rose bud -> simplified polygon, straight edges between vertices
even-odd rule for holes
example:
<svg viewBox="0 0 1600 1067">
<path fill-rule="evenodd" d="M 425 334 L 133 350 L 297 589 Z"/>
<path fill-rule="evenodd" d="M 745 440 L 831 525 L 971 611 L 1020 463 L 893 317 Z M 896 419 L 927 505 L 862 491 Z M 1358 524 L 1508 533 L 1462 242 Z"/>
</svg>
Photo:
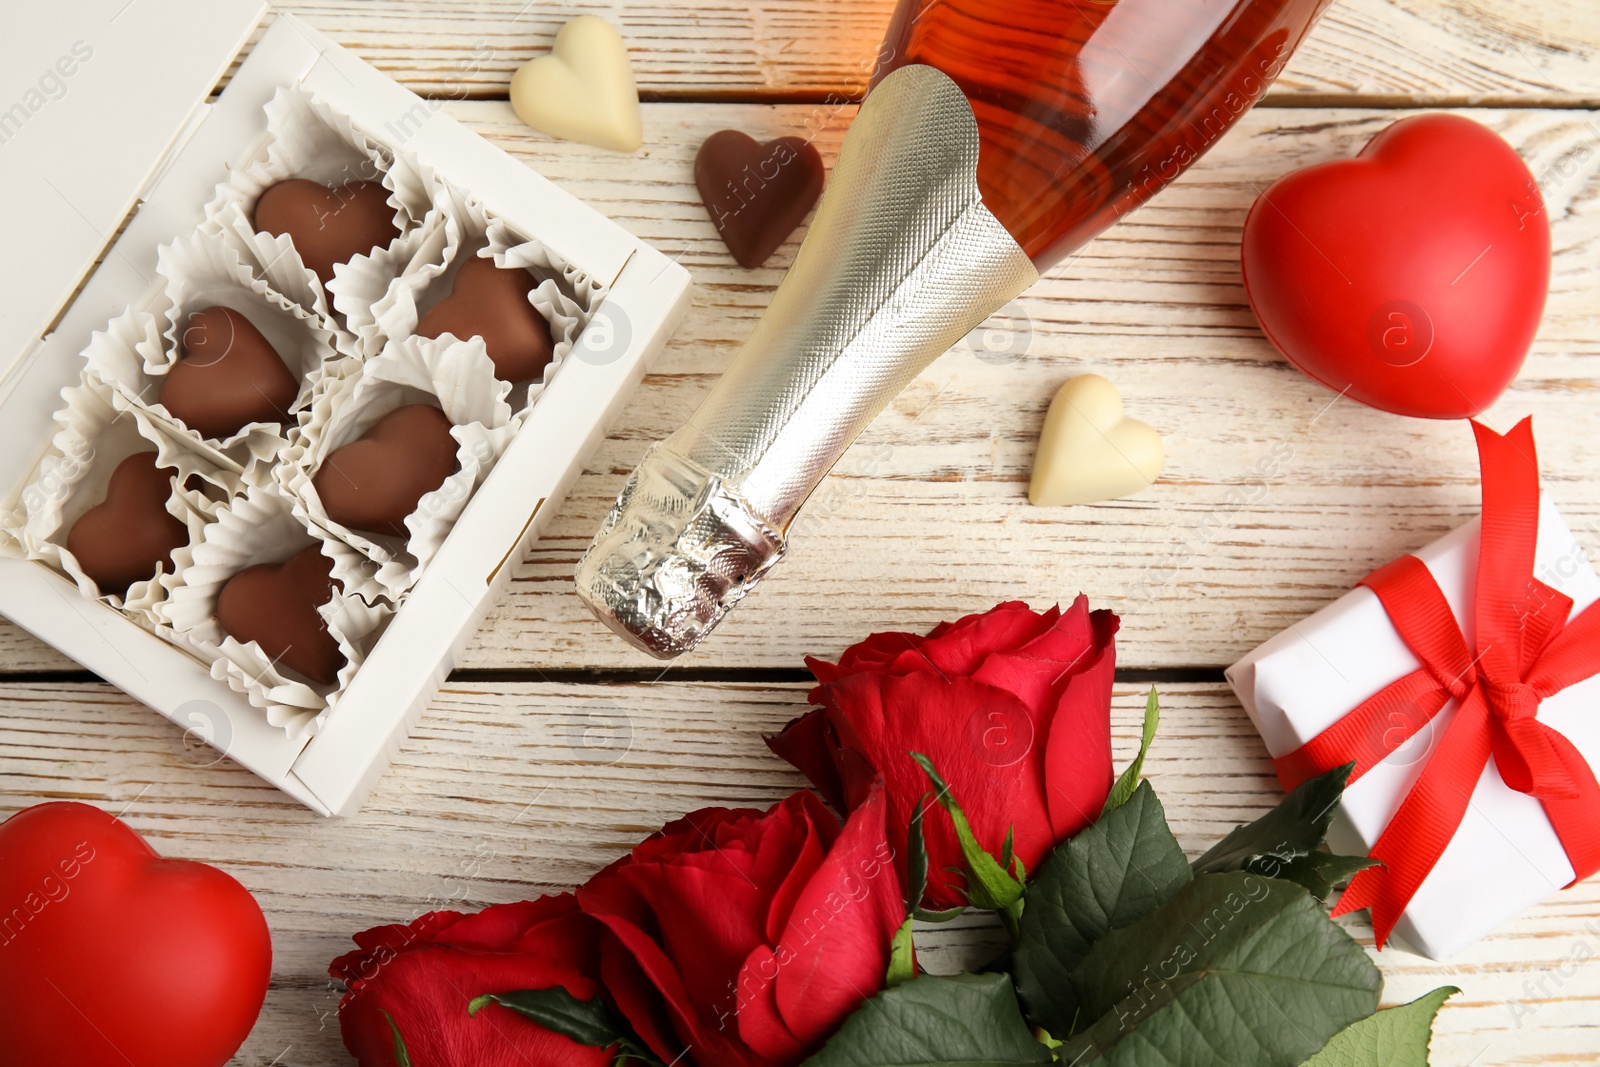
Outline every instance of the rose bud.
<svg viewBox="0 0 1600 1067">
<path fill-rule="evenodd" d="M 809 657 L 806 662 L 820 683 L 809 695 L 816 707 L 767 741 L 772 750 L 802 771 L 836 807 L 847 812 L 862 803 L 880 777 L 886 793 L 888 837 L 896 846 L 902 884 L 912 884 L 903 868 L 906 836 L 913 813 L 921 807 L 929 864 L 922 906 L 941 910 L 965 904 L 961 851 L 950 817 L 936 804 L 925 800 L 931 782 L 909 753 L 929 756 L 964 810 L 979 845 L 992 855 L 1001 855 L 1008 833 L 1014 833 L 1014 853 L 1031 873 L 1052 847 L 1097 819 L 1112 784 L 1109 712 L 1118 619 L 1110 610 L 1091 611 L 1081 595 L 1067 611 L 1036 612 L 1014 601 L 937 627 L 925 637 L 908 633 L 878 633 L 847 649 L 836 665 Z"/>
<path fill-rule="evenodd" d="M 448 911 L 431 912 L 406 925 L 379 926 L 354 936 L 360 948 L 332 962 L 329 974 L 346 982 L 347 992 L 340 1003 L 339 1018 L 344 1044 L 362 1067 L 395 1067 L 397 1032 L 412 1064 L 460 1067 L 607 1067 L 612 1051 L 578 1044 L 499 1004 L 490 1004 L 469 1015 L 468 1004 L 479 995 L 561 986 L 581 1001 L 598 997 L 597 925 L 578 910 L 571 893 L 526 902 L 494 906 L 472 916 Z"/>
<path fill-rule="evenodd" d="M 868 787 L 844 827 L 809 790 L 797 793 L 763 813 L 748 809 L 705 809 L 670 824 L 577 890 L 582 909 L 607 927 L 601 939 L 602 976 L 614 1004 L 663 1063 L 679 1062 L 686 1049 L 697 1067 L 760 1067 L 798 1064 L 821 1045 L 852 1011 L 884 986 L 892 941 L 906 914 L 885 831 L 883 794 Z"/>
</svg>

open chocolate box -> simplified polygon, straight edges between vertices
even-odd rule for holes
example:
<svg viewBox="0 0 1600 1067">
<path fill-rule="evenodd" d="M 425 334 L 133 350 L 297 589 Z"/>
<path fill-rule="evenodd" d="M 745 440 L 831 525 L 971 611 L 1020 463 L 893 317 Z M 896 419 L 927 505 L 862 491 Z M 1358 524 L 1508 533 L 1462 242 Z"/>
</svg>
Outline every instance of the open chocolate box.
<svg viewBox="0 0 1600 1067">
<path fill-rule="evenodd" d="M 28 16 L 0 47 L 1 132 L 5 295 L 0 310 L 0 612 L 321 814 L 353 812 L 429 702 L 509 576 L 510 564 L 537 537 L 688 302 L 687 271 L 293 17 L 278 15 L 215 99 L 208 98 L 266 11 L 260 2 L 181 0 L 159 4 L 96 1 Z M 219 307 L 263 337 L 294 378 L 277 402 L 285 418 L 206 432 L 166 379 L 194 334 L 194 311 Z M 424 407 L 449 474 L 388 530 L 363 529 L 336 507 L 328 457 L 394 412 Z M 248 567 L 281 563 L 304 551 L 337 581 L 320 615 L 339 652 L 319 678 L 233 633 L 217 619 L 222 589 Z M 104 498 L 114 469 L 136 453 L 151 453 L 175 549 L 154 575 L 104 591 L 66 543 L 75 523 Z M 312 250 L 256 229 L 255 209 L 263 191 L 289 179 L 380 182 L 389 240 L 321 275 Z M 529 275 L 528 301 L 550 331 L 548 363 L 509 374 L 484 340 L 418 324 L 448 297 L 464 264 Z M 410 469 L 421 461 L 405 451 L 387 469 Z"/>
</svg>

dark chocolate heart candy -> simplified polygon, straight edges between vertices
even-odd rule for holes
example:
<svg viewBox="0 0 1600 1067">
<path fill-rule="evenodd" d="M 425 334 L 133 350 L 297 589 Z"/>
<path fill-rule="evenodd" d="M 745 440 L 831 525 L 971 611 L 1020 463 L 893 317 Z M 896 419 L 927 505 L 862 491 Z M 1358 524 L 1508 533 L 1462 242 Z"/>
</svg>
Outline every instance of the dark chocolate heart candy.
<svg viewBox="0 0 1600 1067">
<path fill-rule="evenodd" d="M 311 269 L 325 284 L 332 280 L 334 265 L 387 246 L 400 234 L 394 222 L 395 210 L 388 202 L 389 191 L 375 181 L 352 181 L 333 188 L 305 179 L 290 179 L 273 184 L 260 195 L 254 208 L 253 223 L 256 229 L 276 236 L 289 235 L 307 268 Z"/>
<path fill-rule="evenodd" d="M 422 496 L 438 488 L 457 468 L 457 442 L 450 432 L 452 424 L 438 408 L 421 403 L 396 409 L 380 418 L 360 439 L 332 450 L 311 481 L 329 518 L 350 529 L 405 538 L 409 535 L 403 521 L 415 510 Z"/>
<path fill-rule="evenodd" d="M 450 295 L 426 312 L 414 332 L 420 336 L 435 338 L 448 333 L 463 341 L 473 336 L 482 337 L 498 378 L 515 384 L 540 377 L 554 354 L 548 321 L 529 303 L 528 294 L 537 283 L 531 274 L 522 268 L 499 268 L 490 258 L 472 257 L 458 269 Z"/>
<path fill-rule="evenodd" d="M 748 268 L 758 267 L 784 242 L 814 206 L 821 192 L 824 179 L 824 165 L 815 147 L 803 138 L 788 135 L 762 144 L 740 131 L 722 130 L 707 138 L 697 154 L 694 170 L 696 184 L 705 205 L 722 238 L 737 262 Z"/>
<path fill-rule="evenodd" d="M 223 629 L 241 643 L 256 642 L 270 659 L 316 683 L 332 686 L 347 661 L 317 608 L 330 602 L 338 584 L 332 577 L 333 562 L 312 544 L 283 563 L 255 565 L 239 572 L 222 587 L 216 603 L 216 616 Z"/>
<path fill-rule="evenodd" d="M 187 526 L 165 509 L 172 492 L 172 470 L 156 467 L 154 451 L 133 454 L 120 462 L 109 479 L 104 500 L 84 513 L 68 531 L 66 547 L 103 594 L 125 596 L 132 584 L 155 576 L 159 563 L 170 563 L 172 552 L 189 542 Z"/>
<path fill-rule="evenodd" d="M 178 360 L 170 369 L 161 390 L 160 401 L 174 417 L 206 437 L 220 440 L 230 437 L 250 423 L 283 423 L 289 419 L 288 411 L 299 392 L 298 381 L 268 341 L 244 315 L 230 308 L 213 306 L 189 314 L 178 339 Z"/>
</svg>

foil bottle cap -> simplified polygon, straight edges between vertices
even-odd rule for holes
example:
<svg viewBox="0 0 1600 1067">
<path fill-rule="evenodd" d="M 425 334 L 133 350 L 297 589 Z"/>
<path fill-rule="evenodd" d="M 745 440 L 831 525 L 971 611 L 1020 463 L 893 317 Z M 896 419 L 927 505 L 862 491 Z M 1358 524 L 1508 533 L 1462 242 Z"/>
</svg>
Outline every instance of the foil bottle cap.
<svg viewBox="0 0 1600 1067">
<path fill-rule="evenodd" d="M 576 570 L 577 593 L 604 623 L 650 654 L 667 659 L 694 648 L 784 554 L 784 534 L 805 500 L 864 428 L 929 363 L 1038 278 L 1034 264 L 982 203 L 976 177 L 980 139 L 966 96 L 948 76 L 930 66 L 908 65 L 887 76 L 871 93 L 851 126 L 808 234 L 768 310 L 721 380 L 684 427 L 651 449 L 631 477 Z"/>
</svg>

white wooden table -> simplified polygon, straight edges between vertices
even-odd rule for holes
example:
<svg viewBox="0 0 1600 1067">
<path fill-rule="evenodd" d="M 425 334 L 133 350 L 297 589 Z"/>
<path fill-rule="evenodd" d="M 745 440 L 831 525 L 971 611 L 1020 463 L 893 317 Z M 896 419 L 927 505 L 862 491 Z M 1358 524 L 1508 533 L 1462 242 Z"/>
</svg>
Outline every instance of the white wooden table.
<svg viewBox="0 0 1600 1067">
<path fill-rule="evenodd" d="M 1487 418 L 1499 428 L 1534 413 L 1546 484 L 1586 544 L 1600 544 L 1600 15 L 1590 0 L 1339 0 L 1294 59 L 1276 89 L 1175 186 L 1058 268 L 993 321 L 1000 355 L 958 345 L 877 419 L 820 490 L 790 557 L 702 650 L 664 670 L 592 622 L 570 590 L 572 565 L 634 463 L 693 409 L 754 323 L 794 254 L 792 241 L 761 271 L 740 270 L 722 247 L 692 187 L 691 158 L 705 135 L 730 126 L 763 138 L 825 125 L 818 146 L 831 162 L 892 0 L 653 0 L 642 2 L 286 0 L 283 4 L 470 126 L 688 265 L 697 284 L 693 310 L 415 734 L 358 817 L 321 821 L 15 628 L 0 623 L 0 816 L 43 799 L 82 799 L 121 814 L 164 853 L 216 863 L 253 889 L 272 923 L 276 960 L 266 1010 L 237 1064 L 324 1067 L 345 1063 L 326 966 L 354 931 L 442 906 L 475 907 L 573 885 L 671 817 L 706 804 L 765 805 L 802 783 L 760 740 L 806 706 L 802 654 L 833 655 L 874 628 L 916 629 L 1014 597 L 1044 605 L 1083 592 L 1123 614 L 1115 718 L 1119 762 L 1132 750 L 1143 688 L 1159 682 L 1167 713 L 1148 766 L 1185 845 L 1197 851 L 1277 799 L 1264 749 L 1222 679 L 1221 668 L 1264 638 L 1334 598 L 1375 565 L 1422 544 L 1476 513 L 1476 462 L 1464 426 L 1403 420 L 1331 398 L 1275 355 L 1251 320 L 1237 267 L 1239 228 L 1253 196 L 1287 169 L 1351 154 L 1375 131 L 1413 109 L 1459 108 L 1504 134 L 1527 158 L 1550 204 L 1555 264 L 1545 321 L 1521 377 Z M 1436 1065 L 1600 1063 L 1600 881 L 1562 893 L 1443 967 L 1393 949 L 1379 955 L 1391 1003 L 1446 982 L 1463 988 L 1439 1016 Z M 645 103 L 646 148 L 631 157 L 549 140 L 517 123 L 504 99 L 510 73 L 580 12 L 610 17 L 628 38 Z M 1044 407 L 1061 380 L 1091 369 L 1117 382 L 1131 411 L 1163 433 L 1170 458 L 1161 484 L 1129 500 L 1067 510 L 1030 509 L 1024 491 Z M 923 938 L 925 964 L 951 970 L 996 939 L 982 924 Z M 1287 445 L 1291 458 L 1263 485 L 1253 473 L 1260 458 Z M 1364 919 L 1348 928 L 1370 945 Z"/>
</svg>

